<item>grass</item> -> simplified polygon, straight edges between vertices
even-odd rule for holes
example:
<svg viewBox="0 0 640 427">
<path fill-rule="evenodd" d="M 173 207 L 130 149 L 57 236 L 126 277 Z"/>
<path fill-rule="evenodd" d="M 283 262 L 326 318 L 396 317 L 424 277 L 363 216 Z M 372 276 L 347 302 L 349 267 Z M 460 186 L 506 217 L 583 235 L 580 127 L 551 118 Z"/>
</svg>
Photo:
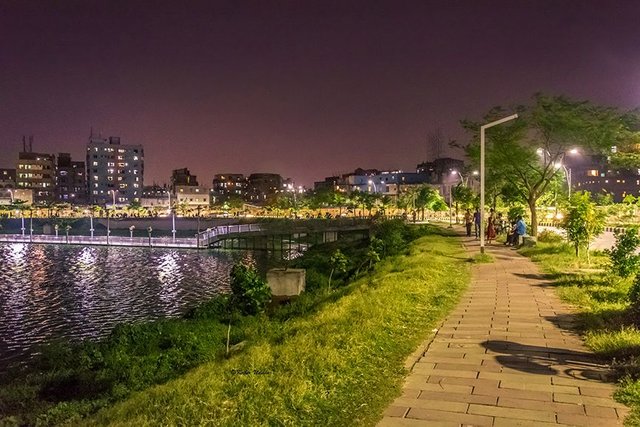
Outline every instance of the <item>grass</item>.
<svg viewBox="0 0 640 427">
<path fill-rule="evenodd" d="M 331 291 L 321 286 L 292 303 L 265 314 L 235 319 L 231 327 L 231 344 L 244 343 L 229 356 L 225 356 L 227 324 L 206 313 L 216 311 L 216 307 L 205 307 L 193 318 L 124 326 L 105 343 L 92 345 L 97 356 L 84 357 L 91 349 L 91 345 L 78 354 L 46 358 L 52 366 L 43 374 L 18 377 L 0 387 L 0 413 L 11 416 L 0 420 L 0 424 L 22 423 L 48 425 L 67 423 L 97 425 L 372 425 L 379 419 L 385 407 L 399 394 L 405 371 L 404 362 L 439 320 L 454 306 L 469 280 L 468 267 L 460 267 L 464 252 L 457 240 L 445 236 L 437 229 L 429 227 L 430 233 L 407 246 L 395 241 L 401 253 L 381 261 L 372 272 L 359 278 Z M 68 365 L 70 359 L 83 368 Z M 354 261 L 352 268 L 360 268 L 360 263 Z M 316 271 L 316 280 L 325 277 Z M 394 234 L 393 226 L 385 231 Z M 57 351 L 70 351 L 65 346 Z"/>
<path fill-rule="evenodd" d="M 484 253 L 479 253 L 469 258 L 470 262 L 479 264 L 482 263 L 492 263 L 495 261 L 493 256 L 489 254 Z"/>
<path fill-rule="evenodd" d="M 539 242 L 537 246 L 518 250 L 523 254 L 540 264 L 543 270 L 554 283 L 561 298 L 576 308 L 579 325 L 587 346 L 593 351 L 610 361 L 619 378 L 619 388 L 615 395 L 617 400 L 628 405 L 633 410 L 624 422 L 628 425 L 640 425 L 640 360 L 636 360 L 640 354 L 640 329 L 636 328 L 637 316 L 631 308 L 628 294 L 632 279 L 622 279 L 613 275 L 608 272 L 608 257 L 602 252 L 593 252 L 589 263 L 584 256 L 576 257 L 572 247 L 563 243 L 549 243 Z"/>
</svg>

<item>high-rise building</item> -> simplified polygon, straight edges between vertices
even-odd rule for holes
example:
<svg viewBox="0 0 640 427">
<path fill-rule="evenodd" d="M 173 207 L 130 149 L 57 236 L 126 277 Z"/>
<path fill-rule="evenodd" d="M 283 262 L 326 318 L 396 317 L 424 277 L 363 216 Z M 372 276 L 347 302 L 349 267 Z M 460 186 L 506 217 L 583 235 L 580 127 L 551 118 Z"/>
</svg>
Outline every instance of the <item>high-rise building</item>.
<svg viewBox="0 0 640 427">
<path fill-rule="evenodd" d="M 276 194 L 283 191 L 283 179 L 279 174 L 265 173 L 253 173 L 248 178 L 248 182 L 247 199 L 253 202 L 259 203 L 263 203 Z"/>
<path fill-rule="evenodd" d="M 17 189 L 24 190 L 29 189 L 33 190 L 33 203 L 48 203 L 54 201 L 55 181 L 56 183 L 55 170 L 55 156 L 51 154 L 37 153 L 25 150 L 19 154 L 16 170 L 16 185 Z"/>
<path fill-rule="evenodd" d="M 212 204 L 221 203 L 231 198 L 245 199 L 247 189 L 247 181 L 243 174 L 216 174 L 213 179 L 211 192 Z"/>
<path fill-rule="evenodd" d="M 139 202 L 142 196 L 144 167 L 144 151 L 142 145 L 122 144 L 119 137 L 104 138 L 91 136 L 87 145 L 87 159 L 86 164 L 89 199 L 92 204 L 110 204 L 114 202 L 118 204 L 127 204 L 133 202 Z"/>
<path fill-rule="evenodd" d="M 59 153 L 57 158 L 56 177 L 56 189 L 55 193 L 57 201 L 78 204 L 85 204 L 87 201 L 87 188 L 85 162 L 81 161 L 72 161 L 70 153 Z"/>
</svg>

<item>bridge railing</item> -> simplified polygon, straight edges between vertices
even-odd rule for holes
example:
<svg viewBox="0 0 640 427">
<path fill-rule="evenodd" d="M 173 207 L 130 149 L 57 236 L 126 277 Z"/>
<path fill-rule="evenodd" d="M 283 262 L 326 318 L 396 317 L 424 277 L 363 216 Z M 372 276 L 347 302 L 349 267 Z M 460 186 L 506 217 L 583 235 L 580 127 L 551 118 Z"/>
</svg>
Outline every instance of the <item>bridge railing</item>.
<svg viewBox="0 0 640 427">
<path fill-rule="evenodd" d="M 232 225 L 223 225 L 210 228 L 200 233 L 197 238 L 198 242 L 200 246 L 207 246 L 211 243 L 216 241 L 221 236 L 232 234 L 252 232 L 261 231 L 263 227 L 259 224 L 236 224 Z"/>
<path fill-rule="evenodd" d="M 102 245 L 117 246 L 158 247 L 197 248 L 198 238 L 185 238 L 159 237 L 133 237 L 111 236 L 96 236 L 92 237 L 88 236 L 67 235 L 38 235 L 4 234 L 0 236 L 0 242 L 15 243 L 40 243 L 59 244 L 82 245 Z"/>
</svg>

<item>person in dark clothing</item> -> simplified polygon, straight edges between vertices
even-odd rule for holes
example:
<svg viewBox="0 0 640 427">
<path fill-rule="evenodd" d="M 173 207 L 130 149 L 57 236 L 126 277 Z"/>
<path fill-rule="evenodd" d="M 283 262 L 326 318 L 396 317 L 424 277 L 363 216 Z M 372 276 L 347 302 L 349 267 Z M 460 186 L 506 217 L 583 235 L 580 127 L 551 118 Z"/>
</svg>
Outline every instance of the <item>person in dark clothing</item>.
<svg viewBox="0 0 640 427">
<path fill-rule="evenodd" d="M 477 207 L 473 215 L 474 222 L 475 228 L 475 237 L 477 240 L 480 236 L 481 228 L 481 223 L 480 225 L 481 219 L 480 213 L 478 208 Z"/>
</svg>

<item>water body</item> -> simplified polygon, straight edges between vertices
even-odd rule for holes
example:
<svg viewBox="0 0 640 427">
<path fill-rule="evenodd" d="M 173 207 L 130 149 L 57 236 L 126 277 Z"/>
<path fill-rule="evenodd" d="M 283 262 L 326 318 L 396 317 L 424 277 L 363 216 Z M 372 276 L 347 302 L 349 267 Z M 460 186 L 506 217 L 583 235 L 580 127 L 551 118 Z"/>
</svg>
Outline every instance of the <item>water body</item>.
<svg viewBox="0 0 640 427">
<path fill-rule="evenodd" d="M 229 273 L 234 263 L 241 260 L 260 267 L 264 265 L 264 256 L 249 252 L 201 251 L 148 248 L 84 247 L 28 244 L 0 244 L 0 370 L 10 364 L 27 360 L 37 354 L 39 345 L 62 338 L 73 340 L 94 339 L 106 336 L 117 323 L 148 320 L 181 315 L 189 308 L 214 296 L 229 291 Z"/>
</svg>

